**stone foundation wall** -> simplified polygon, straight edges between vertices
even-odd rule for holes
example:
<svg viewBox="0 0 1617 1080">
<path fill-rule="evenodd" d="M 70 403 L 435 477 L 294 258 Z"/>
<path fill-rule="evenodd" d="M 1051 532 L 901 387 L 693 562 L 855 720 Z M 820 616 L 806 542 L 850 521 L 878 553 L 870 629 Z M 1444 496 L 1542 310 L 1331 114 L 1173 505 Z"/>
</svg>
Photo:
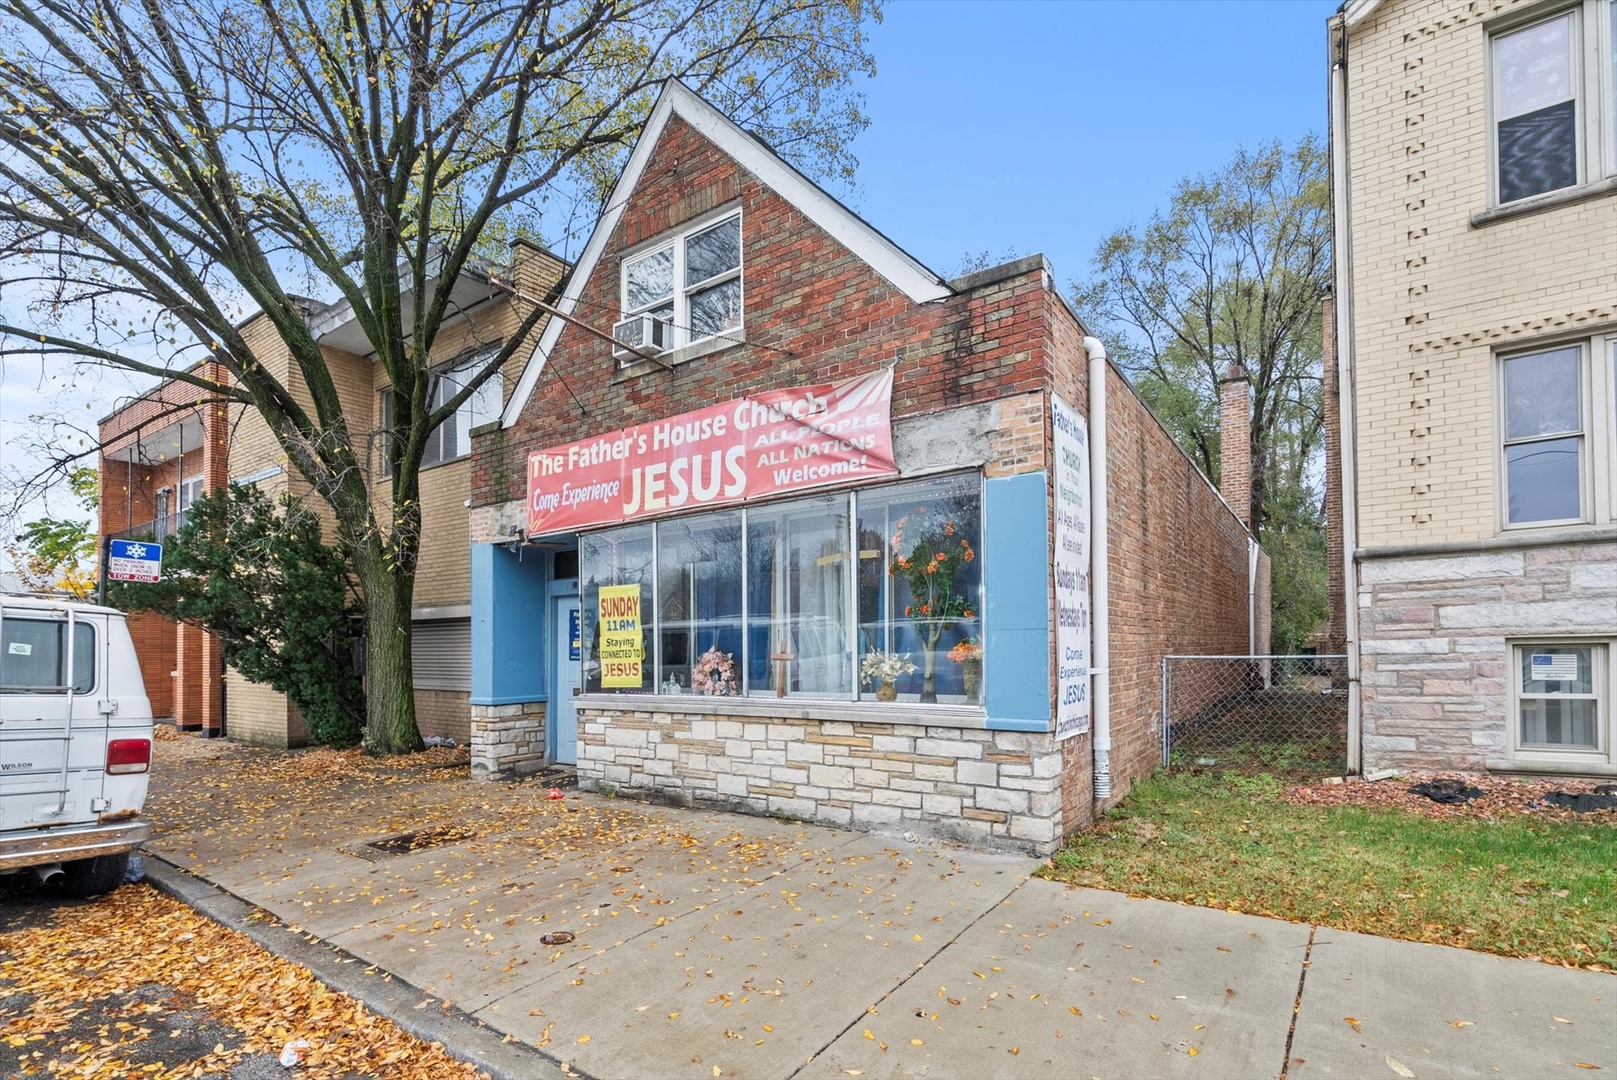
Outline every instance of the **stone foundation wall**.
<svg viewBox="0 0 1617 1080">
<path fill-rule="evenodd" d="M 1014 848 L 1042 855 L 1054 850 L 1061 834 L 1060 751 L 1052 736 L 924 724 L 827 720 L 708 713 L 657 708 L 619 710 L 579 707 L 578 771 L 580 787 L 626 794 L 643 793 L 676 802 L 875 831 L 912 832 L 985 846 Z"/>
<path fill-rule="evenodd" d="M 487 780 L 515 779 L 541 771 L 546 763 L 546 704 L 541 701 L 495 706 L 471 704 L 470 734 L 471 772 L 474 779 Z"/>
<path fill-rule="evenodd" d="M 1512 755 L 1510 641 L 1617 635 L 1617 543 L 1604 542 L 1436 557 L 1371 558 L 1360 564 L 1362 728 L 1365 770 L 1402 767 L 1478 770 L 1526 766 Z"/>
</svg>

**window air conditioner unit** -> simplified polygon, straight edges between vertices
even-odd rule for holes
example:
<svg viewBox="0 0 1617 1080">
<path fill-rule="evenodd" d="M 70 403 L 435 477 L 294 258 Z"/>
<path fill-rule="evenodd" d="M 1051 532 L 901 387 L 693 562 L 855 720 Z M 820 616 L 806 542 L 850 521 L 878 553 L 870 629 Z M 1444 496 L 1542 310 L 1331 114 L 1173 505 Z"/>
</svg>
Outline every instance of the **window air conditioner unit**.
<svg viewBox="0 0 1617 1080">
<path fill-rule="evenodd" d="M 631 362 L 646 354 L 659 355 L 671 350 L 673 333 L 671 323 L 658 318 L 648 312 L 632 316 L 616 323 L 613 328 L 613 336 L 616 342 L 613 351 L 614 358 Z"/>
</svg>

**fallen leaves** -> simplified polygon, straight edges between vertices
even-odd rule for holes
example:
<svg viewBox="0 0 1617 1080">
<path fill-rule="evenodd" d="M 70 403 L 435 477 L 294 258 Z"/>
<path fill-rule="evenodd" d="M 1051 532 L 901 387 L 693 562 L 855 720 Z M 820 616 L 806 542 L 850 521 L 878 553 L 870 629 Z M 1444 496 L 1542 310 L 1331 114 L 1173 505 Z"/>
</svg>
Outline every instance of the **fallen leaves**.
<svg viewBox="0 0 1617 1080">
<path fill-rule="evenodd" d="M 144 885 L 126 885 L 92 905 L 58 908 L 44 926 L 5 934 L 0 980 L 18 1000 L 30 1001 L 23 1016 L 0 1012 L 0 1034 L 12 1047 L 46 1043 L 93 999 L 137 1022 L 152 1008 L 140 995 L 114 993 L 121 988 L 161 987 L 187 1006 L 200 1009 L 243 1036 L 234 1049 L 220 1042 L 200 1058 L 152 1070 L 138 1063 L 151 1060 L 138 1049 L 151 1030 L 123 1020 L 115 1025 L 122 1039 L 57 1049 L 59 1073 L 86 1076 L 141 1074 L 171 1077 L 223 1074 L 249 1054 L 279 1054 L 285 1044 L 301 1037 L 310 1042 L 299 1076 L 313 1078 L 384 1074 L 406 1080 L 476 1075 L 475 1068 L 452 1060 L 439 1045 L 423 1043 L 346 995 L 331 990 L 305 969 L 273 955 L 247 939 Z"/>
<path fill-rule="evenodd" d="M 1372 782 L 1353 776 L 1339 783 L 1312 782 L 1287 789 L 1282 798 L 1295 805 L 1322 806 L 1348 805 L 1396 808 L 1434 818 L 1494 818 L 1503 815 L 1529 814 L 1544 818 L 1592 822 L 1607 821 L 1617 823 L 1617 811 L 1596 811 L 1579 814 L 1567 809 L 1537 805 L 1553 791 L 1592 792 L 1595 781 L 1495 776 L 1477 777 L 1435 772 L 1415 772 Z M 1413 784 L 1441 779 L 1459 779 L 1482 790 L 1482 795 L 1466 802 L 1445 805 L 1408 791 Z"/>
</svg>

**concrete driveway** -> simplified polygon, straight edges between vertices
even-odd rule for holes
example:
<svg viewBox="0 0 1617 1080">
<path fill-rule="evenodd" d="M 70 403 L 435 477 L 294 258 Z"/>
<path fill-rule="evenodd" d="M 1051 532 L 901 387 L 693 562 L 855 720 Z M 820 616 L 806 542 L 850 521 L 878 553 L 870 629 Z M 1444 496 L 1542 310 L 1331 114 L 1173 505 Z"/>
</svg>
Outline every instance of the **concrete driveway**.
<svg viewBox="0 0 1617 1080">
<path fill-rule="evenodd" d="M 1063 886 L 1030 878 L 1031 861 L 782 821 L 641 804 L 570 791 L 553 801 L 542 784 L 481 785 L 460 769 L 390 769 L 319 754 L 283 754 L 191 740 L 161 744 L 150 810 L 159 831 L 148 850 L 420 989 L 425 1006 L 452 1003 L 488 1025 L 596 1077 L 1405 1076 L 1589 1075 L 1579 1064 L 1616 1069 L 1617 978 Z M 573 934 L 571 941 L 546 946 L 544 934 Z M 418 833 L 384 851 L 369 844 Z"/>
</svg>

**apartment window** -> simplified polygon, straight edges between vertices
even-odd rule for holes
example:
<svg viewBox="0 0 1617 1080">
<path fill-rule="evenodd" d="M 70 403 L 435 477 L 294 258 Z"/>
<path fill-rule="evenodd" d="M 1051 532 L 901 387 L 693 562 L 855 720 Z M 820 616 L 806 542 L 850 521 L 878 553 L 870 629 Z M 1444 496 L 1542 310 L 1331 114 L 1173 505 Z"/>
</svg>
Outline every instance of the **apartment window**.
<svg viewBox="0 0 1617 1080">
<path fill-rule="evenodd" d="M 1585 379 L 1582 345 L 1572 345 L 1503 359 L 1504 440 L 1503 457 L 1505 524 L 1509 526 L 1583 522 L 1587 519 L 1585 471 L 1588 456 L 1585 423 Z"/>
<path fill-rule="evenodd" d="M 643 348 L 658 343 L 660 332 L 670 335 L 660 342 L 665 351 L 706 340 L 741 326 L 742 318 L 741 216 L 738 212 L 683 233 L 653 249 L 623 260 L 621 320 L 614 331 L 619 342 Z M 636 316 L 646 315 L 667 329 L 648 331 Z M 636 362 L 632 354 L 622 359 L 625 364 Z"/>
<path fill-rule="evenodd" d="M 1574 756 L 1586 760 L 1593 757 L 1609 760 L 1611 753 L 1609 706 L 1611 688 L 1606 643 L 1545 642 L 1515 644 L 1513 670 L 1514 725 L 1513 746 L 1518 756 Z"/>
<path fill-rule="evenodd" d="M 426 467 L 461 458 L 471 454 L 471 429 L 499 418 L 504 395 L 502 373 L 497 370 L 436 429 L 428 436 L 421 464 Z M 468 359 L 436 373 L 428 406 L 429 411 L 440 408 L 459 393 L 487 364 L 500 350 L 501 346 L 491 346 Z M 384 477 L 390 475 L 388 440 L 394 428 L 395 396 L 390 389 L 383 389 L 380 403 L 382 435 L 381 470 Z"/>
<path fill-rule="evenodd" d="M 1611 41 L 1617 5 L 1613 0 L 1586 0 L 1546 18 L 1494 34 L 1490 40 L 1495 196 L 1500 205 L 1575 186 L 1617 172 L 1617 139 L 1613 139 L 1613 125 L 1617 118 L 1617 80 L 1613 80 Z"/>
</svg>

